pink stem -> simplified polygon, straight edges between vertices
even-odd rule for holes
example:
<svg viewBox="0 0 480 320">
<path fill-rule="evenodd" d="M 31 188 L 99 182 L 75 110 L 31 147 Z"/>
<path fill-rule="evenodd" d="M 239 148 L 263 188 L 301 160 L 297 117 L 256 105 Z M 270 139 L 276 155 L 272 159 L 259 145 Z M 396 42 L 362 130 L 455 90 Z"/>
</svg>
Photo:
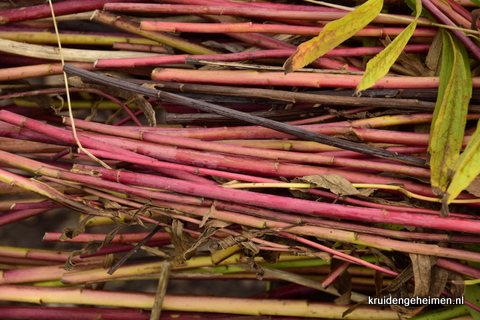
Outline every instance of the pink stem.
<svg viewBox="0 0 480 320">
<path fill-rule="evenodd" d="M 343 12 L 344 10 L 326 7 L 318 6 L 312 6 L 296 5 L 279 3 L 265 2 L 238 2 L 222 0 L 154 0 L 154 2 L 169 3 L 179 4 L 196 5 L 209 5 L 224 6 L 247 7 L 259 7 L 263 8 L 276 9 L 298 11 L 320 11 L 339 12 Z"/>
<path fill-rule="evenodd" d="M 421 177 L 430 177 L 430 171 L 424 168 L 407 166 L 399 164 L 384 164 L 352 159 L 346 159 L 323 156 L 323 154 L 307 154 L 291 151 L 269 150 L 231 145 L 172 136 L 167 136 L 145 132 L 140 137 L 137 133 L 124 130 L 123 128 L 110 127 L 85 121 L 78 121 L 78 127 L 108 134 L 112 134 L 117 136 L 135 139 L 141 139 L 144 141 L 181 147 L 219 152 L 225 152 L 240 155 L 244 155 L 276 160 L 288 160 L 294 162 L 317 163 L 319 164 L 330 165 L 344 166 L 367 169 L 408 174 Z M 69 119 L 66 118 L 66 123 L 69 124 Z"/>
<path fill-rule="evenodd" d="M 54 136 L 72 145 L 76 145 L 74 137 L 72 133 L 66 130 L 58 128 L 29 119 L 31 121 L 33 121 L 31 129 L 45 133 L 49 136 Z M 99 148 L 113 152 L 135 156 L 139 156 L 138 154 L 122 149 L 114 147 L 108 144 L 108 142 L 103 143 L 79 134 L 77 136 L 82 145 L 86 147 Z M 207 184 L 214 184 L 214 182 L 206 178 L 186 172 L 163 168 L 158 168 L 159 171 L 168 175 Z M 18 120 L 22 117 L 1 109 L 0 113 L 6 116 L 7 118 L 10 117 L 12 121 Z M 153 160 L 151 158 L 144 156 L 140 156 L 141 158 Z"/>
<path fill-rule="evenodd" d="M 52 209 L 50 208 L 41 208 L 39 209 L 33 209 L 13 210 L 9 211 L 0 215 L 0 227 L 3 226 L 19 221 L 38 215 L 39 215 Z"/>
<path fill-rule="evenodd" d="M 430 214 L 438 214 L 438 211 L 428 209 L 411 207 L 406 207 L 390 205 L 379 204 L 372 202 L 365 201 L 348 197 L 339 197 L 332 193 L 316 189 L 310 189 L 308 192 L 319 196 L 337 200 L 361 206 L 384 209 L 391 210 L 411 212 Z M 161 166 L 168 166 L 193 173 L 197 172 L 201 174 L 217 176 L 236 180 L 262 183 L 263 182 L 267 183 L 272 182 L 277 183 L 277 180 L 241 174 L 227 172 L 210 169 L 200 168 L 165 162 L 157 161 L 153 164 Z M 143 163 L 147 164 L 147 162 L 141 159 L 118 155 L 99 150 L 87 149 L 94 155 L 102 158 L 119 160 L 136 163 Z M 459 217 L 468 218 L 469 216 L 464 215 Z M 450 213 L 452 217 L 457 215 L 454 213 Z"/>
<path fill-rule="evenodd" d="M 63 67 L 61 63 L 53 63 L 49 64 L 41 64 L 37 65 L 16 67 L 0 69 L 0 81 L 9 81 L 29 78 L 36 77 L 40 77 L 61 74 L 63 73 Z M 69 62 L 69 63 L 86 70 L 95 70 L 93 63 L 73 62 Z"/>
<path fill-rule="evenodd" d="M 136 125 L 141 127 L 143 126 L 135 115 L 130 109 L 127 105 L 117 98 L 101 90 L 93 88 L 75 88 L 73 87 L 68 89 L 71 92 L 88 92 L 96 94 L 106 98 L 116 103 L 120 106 L 126 111 L 129 116 L 129 118 L 133 120 Z M 59 88 L 54 89 L 47 89 L 25 92 L 9 94 L 0 96 L 0 100 L 4 100 L 9 99 L 20 97 L 31 96 L 42 94 L 52 94 L 65 93 L 67 89 Z"/>
<path fill-rule="evenodd" d="M 463 17 L 460 13 L 458 13 L 450 7 L 443 2 L 442 1 L 434 0 L 430 0 L 438 9 L 455 23 L 460 26 L 469 30 L 471 22 L 467 19 Z"/>
<path fill-rule="evenodd" d="M 293 178 L 295 177 L 316 174 L 338 174 L 344 177 L 353 183 L 362 183 L 366 181 L 379 184 L 400 183 L 404 185 L 410 191 L 423 195 L 434 196 L 432 192 L 428 186 L 412 183 L 405 180 L 386 178 L 376 175 L 369 175 L 357 172 L 332 169 L 328 168 L 286 163 L 287 162 L 270 161 L 259 159 L 251 159 L 242 157 L 216 154 L 182 149 L 164 146 L 146 142 L 127 139 L 117 139 L 111 136 L 107 137 L 96 135 L 90 135 L 97 140 L 106 141 L 119 147 L 139 152 L 164 161 L 172 161 L 191 165 L 204 166 L 221 170 L 225 170 L 238 171 L 249 174 L 259 174 L 267 176 Z"/>
<path fill-rule="evenodd" d="M 265 33 L 286 34 L 312 36 L 318 35 L 324 28 L 319 27 L 296 26 L 286 25 L 244 23 L 224 23 L 216 24 L 171 22 L 155 21 L 141 21 L 141 27 L 143 30 L 169 32 L 182 32 L 205 33 Z M 367 27 L 355 33 L 355 36 L 380 37 L 387 35 L 392 36 L 398 36 L 405 28 L 389 28 Z M 437 32 L 437 29 L 416 28 L 412 36 L 421 37 L 434 37 Z"/>
<path fill-rule="evenodd" d="M 461 263 L 457 261 L 445 258 L 440 258 L 436 263 L 437 266 L 450 270 L 451 270 L 475 279 L 479 279 L 480 277 L 480 270 L 476 268 L 466 264 Z"/>
<path fill-rule="evenodd" d="M 319 73 L 309 73 L 297 72 L 286 75 L 282 72 L 230 70 L 226 71 L 220 70 L 190 70 L 167 68 L 158 68 L 153 70 L 152 75 L 152 80 L 157 81 L 194 83 L 221 84 L 255 86 L 292 86 L 317 88 L 321 87 L 348 88 L 353 88 L 357 87 L 363 77 L 359 75 L 327 74 Z M 438 88 L 438 77 L 391 77 L 387 76 L 376 82 L 374 88 L 391 89 L 426 88 Z M 473 83 L 475 88 L 480 87 L 480 78 L 473 78 Z"/>
<path fill-rule="evenodd" d="M 295 49 L 274 49 L 270 50 L 263 50 L 224 54 L 208 55 L 179 55 L 154 57 L 136 58 L 110 59 L 100 59 L 95 62 L 95 66 L 99 68 L 112 67 L 129 67 L 153 65 L 172 64 L 185 64 L 187 58 L 193 58 L 201 60 L 205 60 L 229 62 L 260 59 L 275 58 L 285 58 L 290 56 L 295 53 Z M 326 57 L 343 57 L 356 56 L 373 55 L 382 51 L 385 47 L 360 47 L 356 48 L 337 48 L 332 50 L 324 55 Z M 406 53 L 415 52 L 428 52 L 430 45 L 420 44 L 406 45 L 404 50 Z"/>
<path fill-rule="evenodd" d="M 325 277 L 321 283 L 324 289 L 328 287 L 343 273 L 351 266 L 351 262 L 343 261 L 339 266 Z"/>
<path fill-rule="evenodd" d="M 131 116 L 128 116 L 113 124 L 111 125 L 116 126 L 120 126 L 126 123 L 131 120 L 132 120 Z M 136 110 L 138 111 L 134 112 L 135 117 L 143 114 L 143 111 L 141 110 Z"/>
<path fill-rule="evenodd" d="M 471 13 L 461 5 L 455 1 L 451 0 L 446 0 L 446 1 L 451 8 L 458 13 L 463 17 L 470 22 L 471 22 L 472 18 Z"/>
<path fill-rule="evenodd" d="M 429 0 L 422 0 L 422 3 L 425 9 L 436 19 L 441 23 L 451 26 L 456 26 L 446 15 L 441 12 L 439 8 L 438 8 Z M 480 48 L 469 38 L 462 32 L 458 30 L 450 30 L 450 32 L 456 36 L 474 56 L 478 60 L 480 60 Z"/>
<path fill-rule="evenodd" d="M 102 178 L 123 183 L 162 189 L 191 195 L 241 203 L 278 210 L 285 210 L 310 215 L 315 215 L 336 218 L 406 225 L 411 225 L 449 230 L 461 230 L 465 232 L 473 232 L 479 228 L 475 220 L 452 218 L 443 218 L 438 216 L 422 215 L 410 213 L 364 208 L 353 208 L 340 205 L 302 200 L 252 192 L 225 188 L 159 177 L 151 177 L 147 175 L 124 172 L 120 173 L 114 170 L 99 168 L 98 171 L 102 174 Z M 65 178 L 73 174 L 61 172 Z M 77 181 L 82 177 L 76 177 Z"/>
<path fill-rule="evenodd" d="M 247 5 L 245 6 L 239 6 L 227 5 L 223 6 L 209 5 L 179 5 L 157 4 L 140 4 L 122 3 L 108 4 L 104 5 L 104 10 L 139 12 L 149 12 L 175 14 L 218 15 L 242 16 L 247 17 L 267 19 L 277 19 L 281 18 L 285 19 L 304 20 L 316 20 L 331 21 L 340 19 L 346 15 L 349 11 L 317 10 L 313 10 L 308 8 L 322 8 L 318 7 L 306 6 L 301 10 L 266 8 L 256 7 Z M 378 17 L 373 20 L 374 23 L 408 24 L 408 21 L 400 21 L 386 17 Z M 411 16 L 401 15 L 394 16 L 413 19 Z"/>
<path fill-rule="evenodd" d="M 15 22 L 51 17 L 51 12 L 49 4 L 44 4 L 35 6 L 25 7 L 0 11 L 0 24 L 5 24 Z M 102 9 L 104 4 L 108 2 L 142 2 L 138 0 L 89 0 L 87 1 L 74 1 L 53 3 L 53 8 L 56 16 L 71 14 L 90 11 L 98 9 Z"/>
<path fill-rule="evenodd" d="M 279 235 L 302 243 L 318 249 L 349 261 L 389 275 L 396 276 L 399 274 L 394 271 L 373 264 L 361 259 L 345 254 L 333 249 L 315 242 L 302 238 L 302 237 L 285 232 L 275 232 Z"/>
</svg>

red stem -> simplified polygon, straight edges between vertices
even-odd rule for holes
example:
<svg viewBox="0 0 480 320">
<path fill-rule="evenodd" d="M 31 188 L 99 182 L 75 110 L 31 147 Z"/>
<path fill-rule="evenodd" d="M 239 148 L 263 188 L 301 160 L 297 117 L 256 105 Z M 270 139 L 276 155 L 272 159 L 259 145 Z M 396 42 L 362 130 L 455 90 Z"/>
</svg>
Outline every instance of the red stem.
<svg viewBox="0 0 480 320">
<path fill-rule="evenodd" d="M 422 0 L 422 3 L 425 9 L 436 19 L 441 23 L 451 26 L 457 26 L 444 14 L 429 0 Z M 458 30 L 450 30 L 450 32 L 456 36 L 475 57 L 478 60 L 480 60 L 480 48 L 469 38 L 462 32 Z"/>
<path fill-rule="evenodd" d="M 102 178 L 127 184 L 139 185 L 173 191 L 179 193 L 240 203 L 279 210 L 283 210 L 310 215 L 314 215 L 360 221 L 378 222 L 405 225 L 410 225 L 449 230 L 457 230 L 465 232 L 475 232 L 479 227 L 476 220 L 452 218 L 445 218 L 437 216 L 421 215 L 408 213 L 356 207 L 356 208 L 333 204 L 316 202 L 239 190 L 206 185 L 160 177 L 151 177 L 147 175 L 124 172 L 120 173 L 114 170 L 99 168 Z M 67 179 L 72 174 L 61 172 Z"/>
<path fill-rule="evenodd" d="M 5 24 L 15 22 L 51 17 L 51 11 L 49 3 L 45 4 L 35 6 L 24 7 L 0 11 L 0 24 Z M 82 1 L 66 1 L 54 3 L 53 8 L 56 16 L 85 12 L 103 8 L 104 4 L 110 2 L 141 2 L 141 0 L 84 0 Z"/>
<path fill-rule="evenodd" d="M 343 261 L 339 266 L 325 277 L 321 283 L 324 289 L 328 287 L 344 272 L 351 266 L 351 262 Z"/>
<path fill-rule="evenodd" d="M 9 224 L 29 218 L 34 216 L 39 215 L 52 209 L 50 208 L 41 208 L 39 209 L 29 209 L 17 210 L 13 210 L 6 212 L 1 215 L 0 216 L 0 227 Z"/>
<path fill-rule="evenodd" d="M 375 162 L 341 158 L 329 157 L 322 154 L 306 154 L 298 152 L 261 149 L 231 145 L 172 136 L 166 136 L 154 133 L 144 132 L 141 136 L 135 132 L 127 131 L 122 128 L 118 128 L 84 121 L 77 121 L 77 126 L 80 128 L 127 138 L 136 139 L 154 143 L 172 145 L 178 147 L 236 154 L 275 160 L 286 160 L 294 162 L 314 163 L 326 165 L 341 166 L 407 174 L 426 178 L 430 177 L 430 170 L 418 167 L 413 167 L 400 164 L 386 164 Z M 68 118 L 64 118 L 67 125 L 70 122 Z"/>
<path fill-rule="evenodd" d="M 135 58 L 111 59 L 100 59 L 95 62 L 96 68 L 113 67 L 129 67 L 155 65 L 172 64 L 183 64 L 187 63 L 186 58 L 193 58 L 201 60 L 206 60 L 228 62 L 273 58 L 286 58 L 295 53 L 295 49 L 274 49 L 270 50 L 264 50 L 243 52 L 211 55 L 178 55 L 153 57 Z M 382 51 L 385 47 L 358 47 L 356 48 L 336 48 L 325 54 L 324 57 L 345 57 L 358 56 L 373 55 Z M 412 44 L 405 47 L 404 51 L 407 53 L 414 53 L 428 52 L 430 45 L 426 44 Z"/>
<path fill-rule="evenodd" d="M 258 86 L 288 86 L 317 88 L 322 87 L 347 88 L 356 88 L 360 82 L 363 76 L 359 75 L 330 74 L 297 72 L 291 73 L 286 75 L 282 72 L 231 70 L 226 71 L 220 70 L 191 70 L 167 68 L 158 68 L 153 70 L 152 75 L 152 80 L 157 81 L 176 82 L 233 85 Z M 438 88 L 439 81 L 438 77 L 397 77 L 387 76 L 376 82 L 373 88 L 392 89 Z M 473 78 L 474 87 L 480 87 L 480 78 Z"/>
<path fill-rule="evenodd" d="M 470 24 L 471 19 L 469 20 L 465 18 L 443 2 L 438 0 L 430 0 L 438 9 L 454 22 L 458 25 L 469 30 L 471 22 Z"/>
<path fill-rule="evenodd" d="M 174 32 L 207 33 L 265 33 L 286 34 L 310 36 L 316 36 L 324 29 L 321 27 L 295 26 L 287 25 L 273 24 L 239 23 L 216 23 L 218 24 L 172 22 L 156 21 L 141 21 L 141 29 L 151 31 Z M 366 27 L 355 34 L 355 36 L 375 37 L 390 36 L 398 36 L 405 28 L 400 28 Z M 416 37 L 434 37 L 438 30 L 436 29 L 418 28 L 412 34 Z"/>
<path fill-rule="evenodd" d="M 96 94 L 106 98 L 116 103 L 124 109 L 128 113 L 129 117 L 137 126 L 141 127 L 143 126 L 135 115 L 127 105 L 117 98 L 101 90 L 93 88 L 78 88 L 73 87 L 69 88 L 69 92 L 87 92 Z M 54 89 L 45 89 L 26 92 L 16 93 L 4 95 L 0 96 L 0 100 L 11 99 L 21 97 L 32 96 L 44 94 L 52 94 L 65 93 L 67 89 L 59 88 Z"/>
<path fill-rule="evenodd" d="M 471 13 L 461 5 L 455 1 L 451 0 L 446 0 L 446 1 L 451 8 L 459 14 L 470 22 L 471 22 L 472 18 Z"/>
<path fill-rule="evenodd" d="M 179 5 L 157 4 L 140 4 L 122 3 L 108 4 L 104 5 L 104 10 L 135 12 L 164 13 L 173 14 L 218 15 L 241 16 L 247 17 L 267 19 L 267 20 L 283 18 L 283 19 L 306 20 L 312 20 L 331 21 L 340 19 L 350 12 L 341 10 L 324 10 L 320 7 L 304 6 L 303 10 L 299 10 L 255 7 L 247 5 L 245 6 L 227 5 L 223 6 L 209 5 Z M 374 19 L 373 22 L 378 23 L 409 24 L 409 21 L 401 21 L 382 16 Z M 411 16 L 403 15 L 396 15 L 394 16 L 413 19 Z M 317 10 L 310 9 L 315 7 Z"/>
</svg>

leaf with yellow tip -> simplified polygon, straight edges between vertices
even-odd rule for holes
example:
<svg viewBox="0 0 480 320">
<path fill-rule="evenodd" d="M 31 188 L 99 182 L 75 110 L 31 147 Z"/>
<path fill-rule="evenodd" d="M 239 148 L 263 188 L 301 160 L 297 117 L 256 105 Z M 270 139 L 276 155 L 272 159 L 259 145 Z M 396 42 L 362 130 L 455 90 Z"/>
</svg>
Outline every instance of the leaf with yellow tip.
<svg viewBox="0 0 480 320">
<path fill-rule="evenodd" d="M 475 152 L 470 153 L 478 143 L 474 142 L 480 138 L 470 140 L 470 148 L 460 157 L 468 107 L 472 92 L 472 82 L 467 53 L 464 46 L 447 32 L 442 30 L 443 36 L 443 46 L 439 90 L 431 127 L 429 148 L 431 172 L 431 180 L 432 190 L 439 195 L 444 195 L 442 201 L 443 206 L 441 212 L 444 217 L 448 214 L 448 204 L 476 177 L 469 174 L 474 172 L 479 163 L 471 162 L 475 157 Z M 463 163 L 468 168 L 460 168 Z M 452 175 L 455 176 L 452 182 Z"/>
<path fill-rule="evenodd" d="M 370 23 L 380 12 L 383 6 L 383 0 L 369 0 L 353 11 L 349 13 L 340 19 L 329 23 L 324 27 L 318 36 L 310 40 L 299 45 L 296 52 L 288 58 L 284 65 L 285 74 L 292 72 L 307 65 L 313 61 L 336 47 L 340 44 L 354 35 Z"/>
<path fill-rule="evenodd" d="M 444 31 L 444 47 L 442 57 L 442 69 L 440 75 L 440 82 L 439 93 L 431 131 L 429 150 L 430 154 L 430 161 L 432 168 L 432 186 L 437 187 L 445 191 L 449 178 L 448 170 L 451 170 L 460 153 L 466 122 L 466 117 L 468 109 L 468 105 L 472 92 L 472 88 L 470 72 L 467 55 L 464 47 L 447 32 Z"/>
<path fill-rule="evenodd" d="M 422 10 L 421 0 L 416 0 L 416 15 L 413 21 L 380 53 L 370 60 L 367 64 L 365 73 L 361 81 L 357 87 L 356 92 L 364 90 L 373 86 L 375 83 L 386 75 L 401 53 L 411 37 L 417 25 L 417 22 Z"/>
<path fill-rule="evenodd" d="M 462 190 L 466 189 L 470 184 L 480 173 L 480 123 L 479 123 L 475 132 L 470 139 L 464 151 L 457 160 L 452 170 L 453 172 L 453 177 L 445 195 L 445 203 L 449 204 L 460 194 Z"/>
</svg>

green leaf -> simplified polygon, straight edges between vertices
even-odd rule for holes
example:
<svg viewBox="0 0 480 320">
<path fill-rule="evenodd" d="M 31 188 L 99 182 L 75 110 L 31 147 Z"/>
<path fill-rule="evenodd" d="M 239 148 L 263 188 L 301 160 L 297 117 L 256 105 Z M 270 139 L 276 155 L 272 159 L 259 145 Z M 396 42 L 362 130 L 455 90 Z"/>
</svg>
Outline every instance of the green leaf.
<svg viewBox="0 0 480 320">
<path fill-rule="evenodd" d="M 421 314 L 416 316 L 412 318 L 407 318 L 410 320 L 449 320 L 455 318 L 460 317 L 469 313 L 468 307 L 464 305 L 458 305 L 454 306 L 450 306 L 438 309 Z"/>
<path fill-rule="evenodd" d="M 462 190 L 468 187 L 473 180 L 480 174 L 480 123 L 479 123 L 476 130 L 470 139 L 464 151 L 457 160 L 454 165 L 452 171 L 454 172 L 452 180 L 446 192 L 444 200 L 447 205 L 460 194 Z"/>
<path fill-rule="evenodd" d="M 454 166 L 459 156 L 462 145 L 468 107 L 472 92 L 472 86 L 471 77 L 467 54 L 466 50 L 461 43 L 447 32 L 442 30 L 443 36 L 442 62 L 441 66 L 439 90 L 431 127 L 429 148 L 431 172 L 431 181 L 432 189 L 435 193 L 440 195 L 446 192 L 451 179 L 451 172 L 455 170 Z M 444 204 L 446 200 L 444 197 Z"/>
<path fill-rule="evenodd" d="M 375 83 L 386 75 L 401 53 L 411 37 L 417 25 L 418 19 L 422 11 L 421 0 L 416 0 L 416 15 L 413 21 L 381 52 L 368 62 L 365 73 L 361 81 L 357 87 L 356 92 L 361 91 L 373 86 Z"/>
<path fill-rule="evenodd" d="M 465 300 L 466 300 L 476 305 L 476 306 L 480 306 L 480 287 L 477 285 L 473 285 L 471 286 L 467 286 L 466 289 L 465 296 Z M 472 317 L 476 320 L 480 320 L 480 313 L 469 307 L 468 309 Z"/>
<path fill-rule="evenodd" d="M 480 6 L 480 1 L 478 0 L 470 0 L 472 3 L 478 6 Z"/>
<path fill-rule="evenodd" d="M 318 36 L 310 40 L 299 45 L 296 51 L 292 56 L 288 58 L 284 65 L 284 69 L 286 74 L 294 71 L 310 63 L 336 47 L 343 42 L 351 37 L 370 23 L 380 12 L 383 6 L 383 0 L 369 0 L 356 9 L 340 19 L 329 23 L 325 26 Z"/>
</svg>

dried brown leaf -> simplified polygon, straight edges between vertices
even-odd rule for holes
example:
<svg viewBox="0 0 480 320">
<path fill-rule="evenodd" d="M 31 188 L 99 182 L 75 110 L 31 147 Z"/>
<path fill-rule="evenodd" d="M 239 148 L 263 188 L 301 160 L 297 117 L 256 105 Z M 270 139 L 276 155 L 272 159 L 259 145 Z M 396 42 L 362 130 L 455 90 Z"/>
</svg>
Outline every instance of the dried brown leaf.
<svg viewBox="0 0 480 320">
<path fill-rule="evenodd" d="M 86 225 L 88 221 L 94 217 L 93 215 L 88 215 L 88 216 L 81 220 L 77 226 L 78 227 L 73 228 L 69 227 L 65 228 L 60 238 L 61 241 L 64 241 L 68 239 L 72 239 L 80 234 L 84 233 L 85 231 Z"/>
<path fill-rule="evenodd" d="M 334 280 L 333 285 L 336 290 L 340 293 L 340 296 L 333 301 L 337 305 L 346 305 L 350 304 L 351 296 L 351 286 L 352 288 L 351 276 L 347 270 L 345 270 Z M 343 264 L 343 261 L 336 259 L 332 259 L 330 265 L 331 271 L 335 270 Z"/>
<path fill-rule="evenodd" d="M 175 251 L 174 264 L 177 265 L 181 265 L 184 261 L 188 259 L 195 254 L 195 250 L 190 251 L 188 254 L 183 254 L 190 248 L 191 248 L 195 240 L 191 235 L 183 231 L 183 224 L 180 220 L 174 219 L 172 222 L 172 229 L 165 228 L 168 233 L 170 234 L 172 243 L 174 246 Z"/>
<path fill-rule="evenodd" d="M 217 211 L 216 208 L 216 206 L 217 200 L 214 200 L 206 215 L 204 215 L 201 222 L 199 226 L 201 228 L 203 228 L 205 224 L 211 215 Z"/>
<path fill-rule="evenodd" d="M 425 63 L 428 69 L 423 76 L 439 76 L 439 71 L 443 44 L 443 40 L 440 31 L 434 38 L 426 58 Z"/>
<path fill-rule="evenodd" d="M 432 258 L 426 255 L 412 254 L 409 255 L 412 262 L 412 266 L 415 279 L 415 283 L 414 296 L 421 297 L 426 297 L 430 294 L 431 276 Z"/>
<path fill-rule="evenodd" d="M 324 175 L 314 175 L 306 176 L 293 180 L 312 184 L 318 187 L 328 189 L 332 192 L 338 195 L 344 196 L 349 195 L 355 195 L 360 193 L 348 180 L 339 175 L 333 174 L 328 174 Z"/>
<path fill-rule="evenodd" d="M 225 222 L 218 220 L 211 220 L 207 222 L 206 222 L 204 231 L 202 233 L 192 245 L 183 253 L 184 257 L 185 260 L 188 255 L 189 257 L 192 252 L 194 253 L 199 247 L 203 245 L 209 241 L 209 237 L 215 234 L 219 229 L 224 228 L 230 225 L 230 223 Z"/>
<path fill-rule="evenodd" d="M 425 73 L 425 68 L 421 61 L 412 57 L 408 55 L 403 51 L 399 54 L 399 55 L 397 59 L 397 63 L 399 63 L 404 67 L 415 74 L 416 76 L 420 76 Z M 390 38 L 388 36 L 384 39 L 379 39 L 382 44 L 386 46 L 387 46 L 392 42 Z"/>
<path fill-rule="evenodd" d="M 439 267 L 434 265 L 432 268 L 431 279 L 430 291 L 429 295 L 432 297 L 439 297 L 445 289 L 448 280 L 449 274 L 449 270 Z"/>
<path fill-rule="evenodd" d="M 331 136 L 334 137 L 343 139 L 355 142 L 363 142 L 362 138 L 356 133 L 355 129 L 351 128 L 348 129 L 348 130 L 343 133 L 339 134 L 335 134 Z"/>
<path fill-rule="evenodd" d="M 72 271 L 74 268 L 76 264 L 72 260 L 74 257 L 79 256 L 85 254 L 91 254 L 97 252 L 102 246 L 102 241 L 96 240 L 88 242 L 82 249 L 72 251 L 67 260 L 65 264 L 64 269 L 67 271 Z"/>
<path fill-rule="evenodd" d="M 453 299 L 458 298 L 464 296 L 465 292 L 465 287 L 464 280 L 461 274 L 458 273 L 453 271 L 449 271 L 449 276 L 450 288 L 450 292 L 452 296 Z"/>
<path fill-rule="evenodd" d="M 480 197 L 480 176 L 477 176 L 470 184 L 466 189 L 468 192 L 476 196 L 476 197 Z"/>
</svg>

